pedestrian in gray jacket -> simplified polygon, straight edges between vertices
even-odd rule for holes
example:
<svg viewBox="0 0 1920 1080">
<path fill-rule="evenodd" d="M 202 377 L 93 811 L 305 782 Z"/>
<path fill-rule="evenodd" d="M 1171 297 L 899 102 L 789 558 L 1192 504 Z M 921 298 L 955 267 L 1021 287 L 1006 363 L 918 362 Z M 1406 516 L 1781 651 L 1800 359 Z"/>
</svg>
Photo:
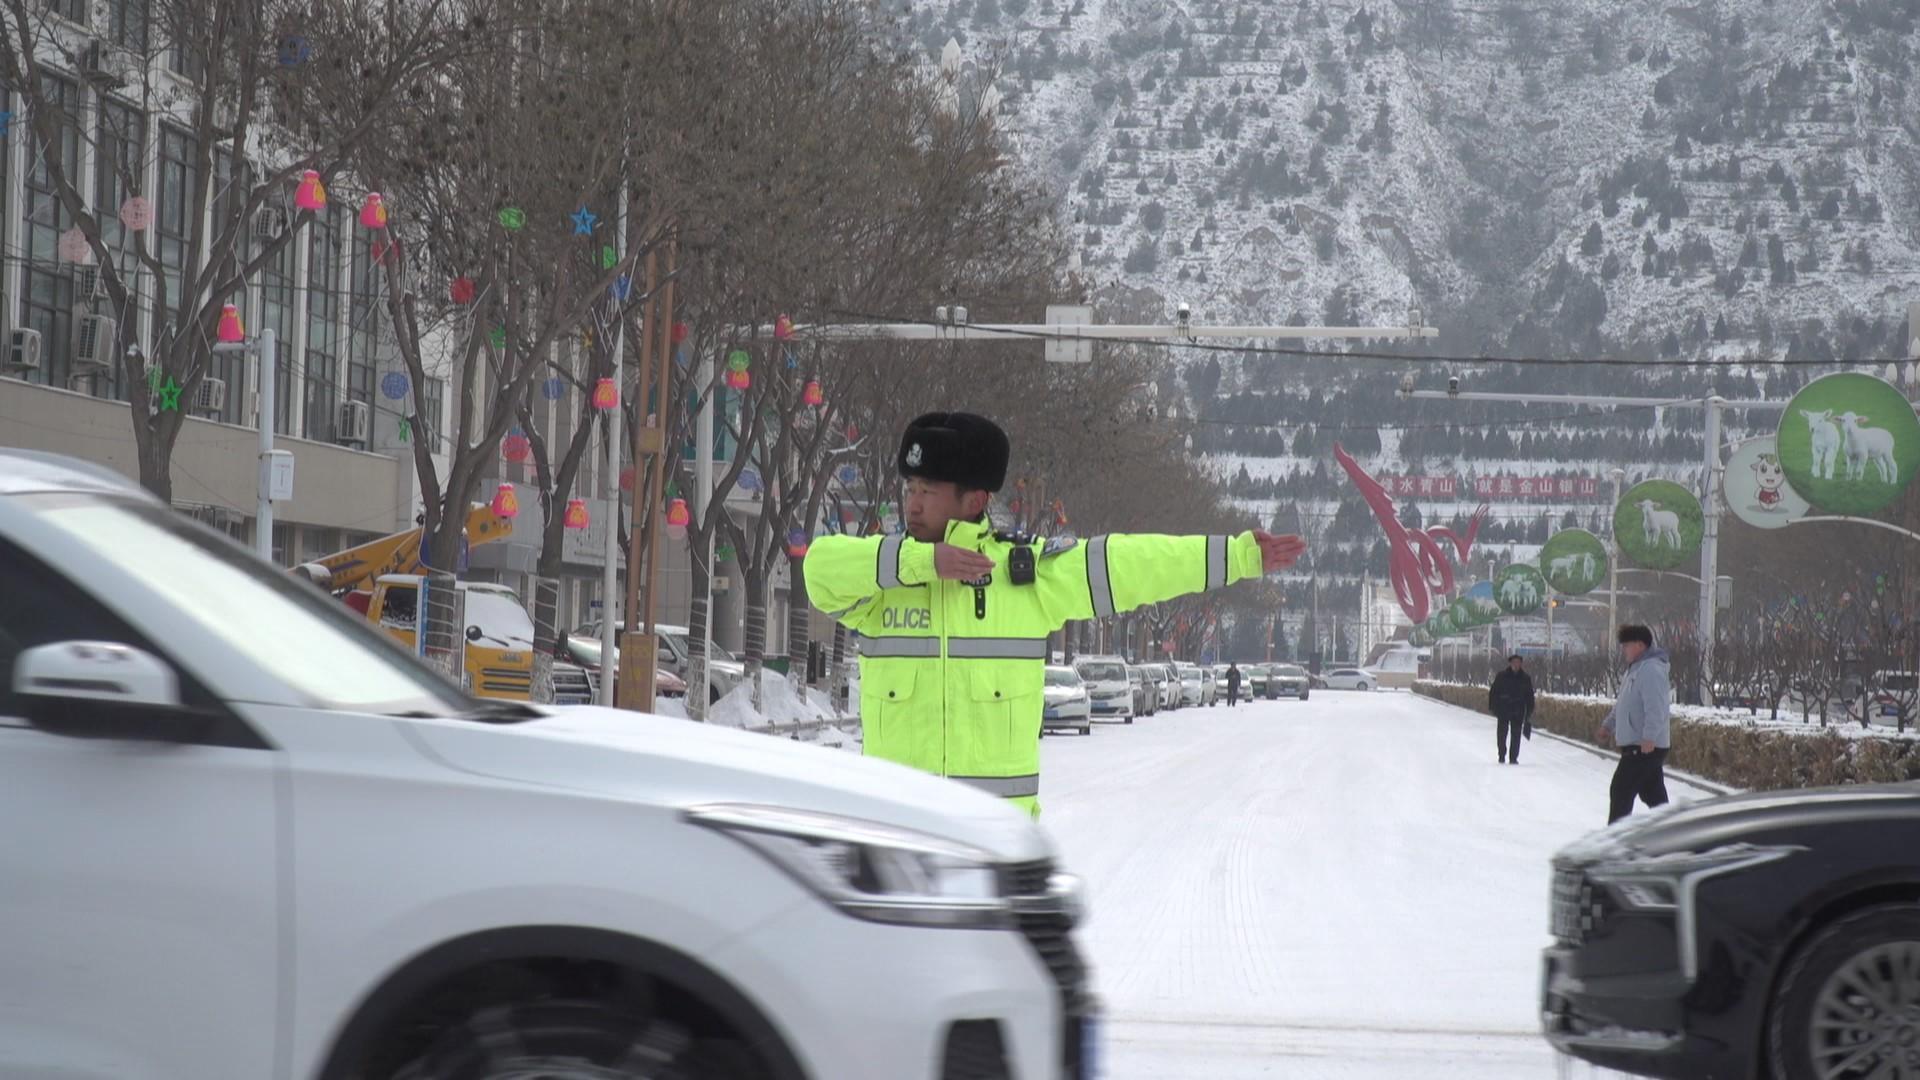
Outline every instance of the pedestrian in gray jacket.
<svg viewBox="0 0 1920 1080">
<path fill-rule="evenodd" d="M 1636 796 L 1650 808 L 1669 802 L 1662 769 L 1671 745 L 1670 726 L 1671 703 L 1669 654 L 1666 649 L 1653 647 L 1652 632 L 1645 626 L 1627 625 L 1620 627 L 1617 637 L 1627 668 L 1623 675 L 1617 701 L 1598 733 L 1599 741 L 1614 740 L 1620 747 L 1620 759 L 1610 787 L 1609 824 L 1630 815 Z"/>
</svg>

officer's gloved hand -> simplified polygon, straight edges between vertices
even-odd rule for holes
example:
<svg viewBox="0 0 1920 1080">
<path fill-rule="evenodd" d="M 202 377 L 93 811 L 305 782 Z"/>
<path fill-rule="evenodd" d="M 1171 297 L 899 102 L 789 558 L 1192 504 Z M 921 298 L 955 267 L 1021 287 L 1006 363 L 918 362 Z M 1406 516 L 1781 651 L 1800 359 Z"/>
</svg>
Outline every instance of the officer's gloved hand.
<svg viewBox="0 0 1920 1080">
<path fill-rule="evenodd" d="M 1273 535 L 1260 530 L 1254 530 L 1254 537 L 1261 550 L 1263 558 L 1263 569 L 1265 573 L 1271 573 L 1291 567 L 1306 551 L 1306 542 L 1297 535 Z"/>
<path fill-rule="evenodd" d="M 935 569 L 938 577 L 945 580 L 973 581 L 993 572 L 995 565 L 992 559 L 981 553 L 941 542 L 935 546 Z"/>
</svg>

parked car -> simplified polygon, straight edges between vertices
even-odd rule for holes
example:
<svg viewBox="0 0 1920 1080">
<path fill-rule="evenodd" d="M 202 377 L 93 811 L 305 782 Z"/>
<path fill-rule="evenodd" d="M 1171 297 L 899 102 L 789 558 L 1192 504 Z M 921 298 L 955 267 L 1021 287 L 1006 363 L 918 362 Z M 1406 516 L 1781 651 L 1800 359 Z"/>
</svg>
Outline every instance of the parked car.
<svg viewBox="0 0 1920 1080">
<path fill-rule="evenodd" d="M 1197 665 L 1185 662 L 1176 662 L 1173 666 L 1179 682 L 1179 702 L 1181 707 L 1193 706 L 1198 707 L 1205 704 L 1205 694 L 1202 674 Z"/>
<path fill-rule="evenodd" d="M 1139 665 L 1127 665 L 1127 672 L 1134 695 L 1134 715 L 1139 716 L 1152 716 L 1158 712 L 1159 690 L 1144 667 Z"/>
<path fill-rule="evenodd" d="M 1920 679 L 1914 672 L 1900 671 L 1877 671 L 1867 691 L 1868 699 L 1863 709 L 1869 723 L 1896 727 L 1905 712 L 1911 713 L 1915 704 L 1917 683 Z"/>
<path fill-rule="evenodd" d="M 1356 668 L 1338 668 L 1328 673 L 1325 677 L 1326 688 L 1332 690 L 1372 691 L 1378 687 L 1378 677 L 1367 671 Z"/>
<path fill-rule="evenodd" d="M 1559 1050 L 1611 1070 L 1670 1078 L 1856 1078 L 1913 1075 L 1920 1031 L 1915 984 L 1920 945 L 1920 862 L 1920 788 L 1910 784 L 1752 794 L 1680 804 L 1637 814 L 1562 851 L 1554 858 L 1550 924 L 1554 942 L 1543 954 L 1542 1015 L 1545 1035 Z"/>
<path fill-rule="evenodd" d="M 1091 734 L 1091 717 L 1089 697 L 1084 683 L 1073 667 L 1062 665 L 1048 665 L 1044 674 L 1042 734 L 1055 730 L 1076 730 L 1085 735 Z"/>
<path fill-rule="evenodd" d="M 1310 679 L 1306 670 L 1300 666 L 1289 664 L 1277 664 L 1271 666 L 1269 674 L 1269 685 L 1272 697 L 1291 696 L 1303 701 L 1308 700 L 1310 695 Z"/>
<path fill-rule="evenodd" d="M 1271 697 L 1269 684 L 1270 670 L 1269 666 L 1264 664 L 1250 664 L 1242 668 L 1244 680 L 1243 697 L 1250 699 L 1265 699 Z"/>
<path fill-rule="evenodd" d="M 655 624 L 659 642 L 657 670 L 672 672 L 684 682 L 690 682 L 693 678 L 689 641 L 691 633 L 685 626 Z M 745 680 L 745 665 L 715 641 L 709 654 L 709 702 L 716 702 Z M 568 633 L 565 645 L 574 663 L 597 672 L 600 665 L 601 623 L 593 620 Z M 624 621 L 615 623 L 616 640 L 625 630 Z M 617 645 L 614 660 L 617 669 L 619 659 Z"/>
<path fill-rule="evenodd" d="M 1173 664 L 1164 662 L 1153 665 L 1161 674 L 1162 706 L 1170 710 L 1176 710 L 1182 707 L 1183 689 L 1179 675 Z"/>
<path fill-rule="evenodd" d="M 1116 657 L 1082 657 L 1076 659 L 1074 668 L 1086 685 L 1093 719 L 1118 719 L 1132 724 L 1136 711 L 1135 696 L 1125 663 Z"/>
<path fill-rule="evenodd" d="M 1054 867 L 1049 840 L 1026 814 L 979 790 L 874 759 L 709 725 L 588 707 L 548 707 L 476 698 L 401 650 L 353 612 L 105 469 L 48 455 L 0 451 L 0 819 L 16 824 L 0 845 L 0 965 L 10 990 L 0 1016 L 0 1076 L 224 1078 L 671 1076 L 691 1080 L 884 1077 L 935 1080 L 942 1061 L 980 1062 L 976 1075 L 1046 1077 L 1077 1073 L 1090 1037 L 1086 973 L 1071 934 L 1083 903 L 1077 882 Z M 822 1009 L 820 972 L 832 968 L 833 1003 Z"/>
</svg>

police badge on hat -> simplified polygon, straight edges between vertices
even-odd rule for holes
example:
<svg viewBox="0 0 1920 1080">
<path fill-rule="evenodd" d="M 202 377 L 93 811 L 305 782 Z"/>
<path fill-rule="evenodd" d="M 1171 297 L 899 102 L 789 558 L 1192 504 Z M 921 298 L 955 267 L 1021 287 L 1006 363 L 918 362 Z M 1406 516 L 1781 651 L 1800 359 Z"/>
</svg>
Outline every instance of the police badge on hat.
<svg viewBox="0 0 1920 1080">
<path fill-rule="evenodd" d="M 956 484 L 965 489 L 998 492 L 1004 485 L 1011 448 L 1005 432 L 991 420 L 968 412 L 929 413 L 915 419 L 904 432 L 897 460 L 901 477 Z"/>
<path fill-rule="evenodd" d="M 923 451 L 920 443 L 913 443 L 903 460 L 908 467 L 917 467 L 923 463 Z"/>
</svg>

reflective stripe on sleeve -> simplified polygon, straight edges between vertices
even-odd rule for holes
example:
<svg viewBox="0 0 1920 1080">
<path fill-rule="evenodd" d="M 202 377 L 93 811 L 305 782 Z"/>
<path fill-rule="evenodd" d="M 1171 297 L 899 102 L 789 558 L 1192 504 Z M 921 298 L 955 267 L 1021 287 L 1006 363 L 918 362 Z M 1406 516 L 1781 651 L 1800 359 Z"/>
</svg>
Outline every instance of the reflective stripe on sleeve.
<svg viewBox="0 0 1920 1080">
<path fill-rule="evenodd" d="M 1115 610 L 1107 558 L 1107 536 L 1094 538 L 1088 545 L 1087 558 L 1087 568 L 1088 588 L 1094 613 L 1098 617 L 1109 617 L 1115 614 Z"/>
<path fill-rule="evenodd" d="M 1029 774 L 1017 776 L 991 777 L 949 776 L 948 779 L 963 783 L 989 794 L 1006 798 L 1037 797 L 1039 785 L 1039 774 Z"/>
<path fill-rule="evenodd" d="M 1206 553 L 1206 589 L 1210 591 L 1222 588 L 1227 584 L 1228 554 L 1227 537 L 1220 535 L 1207 536 Z"/>
<path fill-rule="evenodd" d="M 899 576 L 901 548 L 905 537 L 900 533 L 885 538 L 879 546 L 877 554 L 876 581 L 881 589 L 896 589 L 904 586 Z"/>
<path fill-rule="evenodd" d="M 951 659 L 993 659 L 1044 660 L 1047 656 L 1047 639 L 991 638 L 949 638 L 947 645 L 947 656 Z"/>
<path fill-rule="evenodd" d="M 936 658 L 940 654 L 938 637 L 879 637 L 861 639 L 859 652 L 863 657 L 882 658 Z"/>
</svg>

